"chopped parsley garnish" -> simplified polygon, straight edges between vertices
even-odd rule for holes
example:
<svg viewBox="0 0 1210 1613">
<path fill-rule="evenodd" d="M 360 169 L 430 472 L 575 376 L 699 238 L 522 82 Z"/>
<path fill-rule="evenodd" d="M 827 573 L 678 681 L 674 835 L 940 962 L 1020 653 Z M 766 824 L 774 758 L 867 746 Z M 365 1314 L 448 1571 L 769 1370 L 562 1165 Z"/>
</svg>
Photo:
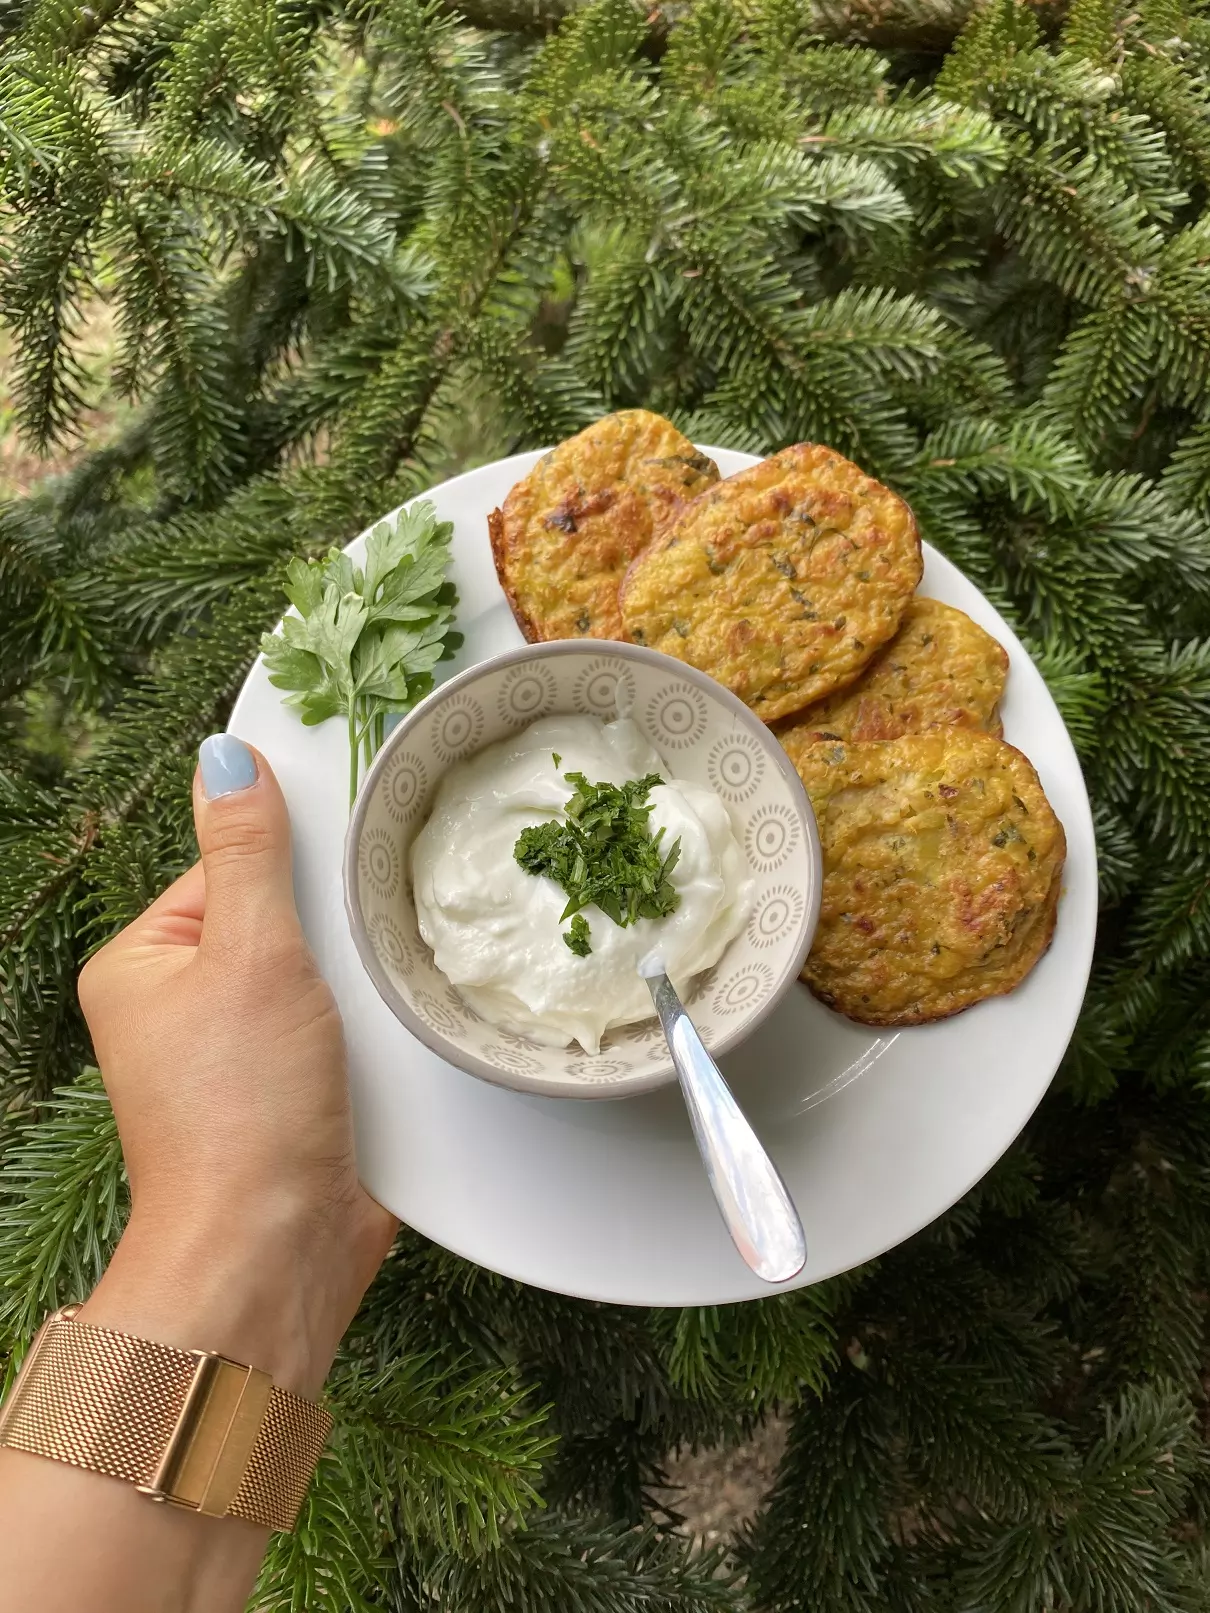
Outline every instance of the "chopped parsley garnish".
<svg viewBox="0 0 1210 1613">
<path fill-rule="evenodd" d="M 565 807 L 565 818 L 524 828 L 514 847 L 515 860 L 528 874 L 551 877 L 569 898 L 559 920 L 573 919 L 564 941 L 580 957 L 591 953 L 590 928 L 579 910 L 593 903 L 620 928 L 630 926 L 642 918 L 662 918 L 674 912 L 681 898 L 669 879 L 680 857 L 679 837 L 665 854 L 661 847 L 663 829 L 650 833 L 648 792 L 664 782 L 657 773 L 616 786 L 609 783 L 590 784 L 583 773 L 571 772 L 563 776 L 575 792 Z"/>
<path fill-rule="evenodd" d="M 552 752 L 552 760 L 556 769 L 560 766 L 562 758 L 560 753 L 556 752 Z"/>
</svg>

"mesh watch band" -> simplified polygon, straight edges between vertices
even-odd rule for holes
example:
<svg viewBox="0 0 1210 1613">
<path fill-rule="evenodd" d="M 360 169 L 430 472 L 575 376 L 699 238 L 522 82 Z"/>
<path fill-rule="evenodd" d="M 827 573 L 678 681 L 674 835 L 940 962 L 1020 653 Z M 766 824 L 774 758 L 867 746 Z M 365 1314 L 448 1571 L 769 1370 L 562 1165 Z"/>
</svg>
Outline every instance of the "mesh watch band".
<svg viewBox="0 0 1210 1613">
<path fill-rule="evenodd" d="M 130 1482 L 152 1497 L 216 1516 L 231 1515 L 278 1530 L 292 1529 L 333 1420 L 323 1407 L 274 1386 L 268 1375 L 213 1354 L 180 1350 L 74 1320 L 78 1305 L 53 1313 L 43 1326 L 0 1413 L 0 1443 Z"/>
</svg>

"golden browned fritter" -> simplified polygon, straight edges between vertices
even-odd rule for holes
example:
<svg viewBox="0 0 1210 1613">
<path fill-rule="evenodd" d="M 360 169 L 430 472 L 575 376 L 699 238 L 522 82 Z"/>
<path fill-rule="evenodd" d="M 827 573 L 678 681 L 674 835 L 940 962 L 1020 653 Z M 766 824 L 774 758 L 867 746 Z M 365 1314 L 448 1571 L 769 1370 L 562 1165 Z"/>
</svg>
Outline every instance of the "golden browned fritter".
<svg viewBox="0 0 1210 1613">
<path fill-rule="evenodd" d="M 627 637 L 691 663 L 729 687 L 766 721 L 786 716 L 854 681 L 875 652 L 893 636 L 922 574 L 921 547 L 913 515 L 904 501 L 833 450 L 810 443 L 787 449 L 705 491 L 689 505 L 673 528 L 633 562 L 622 585 L 621 606 Z"/>
<path fill-rule="evenodd" d="M 864 744 L 825 742 L 800 747 L 793 759 L 814 806 L 823 850 L 824 884 L 819 924 L 803 977 L 823 1001 L 858 1022 L 904 1027 L 948 1017 L 986 998 L 1010 991 L 1027 975 L 1049 944 L 1055 925 L 1066 840 L 1031 764 L 1018 750 L 989 734 L 953 729 Z"/>
<path fill-rule="evenodd" d="M 631 561 L 676 518 L 686 503 L 719 478 L 717 466 L 663 417 L 643 410 L 627 410 L 609 415 L 552 450 L 511 490 L 502 507 L 488 517 L 496 571 L 521 630 L 530 643 L 586 636 L 614 640 L 625 638 L 618 605 L 618 584 Z"/>
<path fill-rule="evenodd" d="M 858 742 L 893 739 L 942 727 L 961 727 L 1002 734 L 996 708 L 1003 693 L 1009 665 L 1008 654 L 998 642 L 961 611 L 937 601 L 918 596 L 909 603 L 896 636 L 876 654 L 855 684 L 798 714 L 780 736 L 787 750 L 823 737 Z"/>
</svg>

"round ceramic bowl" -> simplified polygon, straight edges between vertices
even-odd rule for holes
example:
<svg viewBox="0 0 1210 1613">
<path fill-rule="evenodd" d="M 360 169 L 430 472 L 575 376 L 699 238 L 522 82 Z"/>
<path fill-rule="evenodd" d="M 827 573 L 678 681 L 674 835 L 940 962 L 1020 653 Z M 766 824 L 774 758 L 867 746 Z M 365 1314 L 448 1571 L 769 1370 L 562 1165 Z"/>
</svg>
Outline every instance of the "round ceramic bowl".
<svg viewBox="0 0 1210 1613">
<path fill-rule="evenodd" d="M 705 784 L 726 804 L 757 884 L 750 920 L 713 968 L 698 977 L 688 1004 L 705 1044 L 717 1055 L 739 1043 L 795 984 L 814 935 L 822 883 L 820 850 L 813 813 L 802 784 L 776 738 L 734 695 L 695 669 L 649 649 L 592 639 L 530 645 L 485 661 L 442 684 L 397 724 L 374 763 L 357 799 L 348 831 L 344 867 L 345 900 L 354 942 L 379 994 L 406 1028 L 446 1061 L 476 1076 L 519 1091 L 550 1096 L 611 1099 L 649 1091 L 676 1078 L 657 1020 L 609 1031 L 595 1057 L 576 1047 L 550 1048 L 495 1027 L 476 1014 L 437 968 L 416 924 L 409 854 L 445 768 L 545 716 L 580 712 L 609 720 L 625 713 L 639 724 L 672 775 Z"/>
</svg>

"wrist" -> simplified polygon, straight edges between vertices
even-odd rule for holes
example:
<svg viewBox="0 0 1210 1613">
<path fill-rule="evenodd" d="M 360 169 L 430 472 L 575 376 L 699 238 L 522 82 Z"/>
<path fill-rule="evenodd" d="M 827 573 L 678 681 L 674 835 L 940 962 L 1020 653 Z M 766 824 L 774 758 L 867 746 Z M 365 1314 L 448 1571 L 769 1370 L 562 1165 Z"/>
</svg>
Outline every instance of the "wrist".
<svg viewBox="0 0 1210 1613">
<path fill-rule="evenodd" d="M 268 1373 L 279 1386 L 310 1398 L 318 1398 L 339 1342 L 341 1323 L 327 1316 L 327 1296 L 309 1259 L 306 1236 L 286 1219 L 273 1223 L 234 1214 L 200 1223 L 134 1213 L 107 1271 L 81 1311 L 81 1320 L 181 1348 L 211 1351 Z"/>
</svg>

